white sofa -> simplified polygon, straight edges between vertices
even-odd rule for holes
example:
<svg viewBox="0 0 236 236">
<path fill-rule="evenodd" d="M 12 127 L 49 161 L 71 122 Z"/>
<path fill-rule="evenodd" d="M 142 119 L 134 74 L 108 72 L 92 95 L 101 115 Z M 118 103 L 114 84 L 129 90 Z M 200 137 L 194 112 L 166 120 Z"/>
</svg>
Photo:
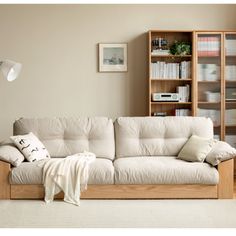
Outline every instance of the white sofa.
<svg viewBox="0 0 236 236">
<path fill-rule="evenodd" d="M 190 137 L 194 134 L 202 137 L 213 138 L 213 125 L 210 119 L 198 117 L 121 117 L 115 120 L 114 125 L 111 119 L 100 117 L 95 118 L 67 118 L 19 119 L 14 124 L 14 135 L 20 135 L 32 132 L 39 137 L 48 150 L 52 158 L 62 158 L 86 150 L 96 154 L 96 161 L 91 164 L 88 190 L 82 194 L 82 198 L 232 198 L 233 190 L 233 160 L 223 162 L 216 168 L 205 162 L 187 162 L 176 158 L 179 152 Z M 0 185 L 3 189 L 2 198 L 16 199 L 21 198 L 43 198 L 43 192 L 42 167 L 38 166 L 36 162 L 23 162 L 17 167 L 12 168 L 9 164 L 0 162 L 0 171 L 2 168 L 4 174 L 0 177 Z"/>
</svg>

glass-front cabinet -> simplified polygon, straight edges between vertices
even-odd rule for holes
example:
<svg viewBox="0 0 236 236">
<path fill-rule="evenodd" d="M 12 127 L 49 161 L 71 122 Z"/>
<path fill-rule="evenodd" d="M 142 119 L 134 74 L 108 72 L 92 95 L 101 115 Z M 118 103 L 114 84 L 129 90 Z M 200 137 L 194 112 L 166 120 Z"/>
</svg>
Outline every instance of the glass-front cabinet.
<svg viewBox="0 0 236 236">
<path fill-rule="evenodd" d="M 196 116 L 201 116 L 210 117 L 214 124 L 214 134 L 216 139 L 223 140 L 236 147 L 236 32 L 196 32 L 195 38 L 196 42 L 195 58 L 196 60 L 196 72 L 195 76 L 196 82 L 196 91 L 195 95 L 196 99 L 196 107 L 195 105 Z"/>
<path fill-rule="evenodd" d="M 224 103 L 223 94 L 224 90 L 223 65 L 223 33 L 219 32 L 197 32 L 196 35 L 196 86 L 196 116 L 202 116 L 211 118 L 214 124 L 214 135 L 215 139 L 222 140 L 224 137 L 223 118 L 222 113 L 223 114 Z"/>
<path fill-rule="evenodd" d="M 233 146 L 236 147 L 236 32 L 226 32 L 228 33 L 224 33 L 224 64 L 225 62 L 224 71 L 224 76 L 225 80 L 224 81 L 225 95 L 224 108 L 225 106 L 224 126 L 225 124 L 224 140 Z"/>
</svg>

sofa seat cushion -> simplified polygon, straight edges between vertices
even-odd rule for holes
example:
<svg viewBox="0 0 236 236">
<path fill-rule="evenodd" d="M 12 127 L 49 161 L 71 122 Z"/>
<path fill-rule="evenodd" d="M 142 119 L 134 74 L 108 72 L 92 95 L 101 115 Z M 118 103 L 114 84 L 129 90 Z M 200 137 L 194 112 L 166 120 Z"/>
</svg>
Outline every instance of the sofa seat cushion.
<svg viewBox="0 0 236 236">
<path fill-rule="evenodd" d="M 12 184 L 43 184 L 43 170 L 42 165 L 39 165 L 38 162 L 23 162 L 20 166 L 13 168 L 9 176 L 11 185 Z M 98 158 L 90 165 L 88 185 L 89 184 L 95 184 L 93 185 L 102 184 L 114 184 L 114 169 L 112 161 L 111 161 L 107 159 Z"/>
<path fill-rule="evenodd" d="M 216 168 L 211 166 L 207 163 L 191 162 L 187 162 L 176 158 L 172 156 L 158 156 L 154 157 L 145 156 L 141 157 L 120 158 L 114 161 L 115 175 L 115 184 L 206 184 L 213 185 L 218 184 L 219 180 L 219 174 Z"/>
</svg>

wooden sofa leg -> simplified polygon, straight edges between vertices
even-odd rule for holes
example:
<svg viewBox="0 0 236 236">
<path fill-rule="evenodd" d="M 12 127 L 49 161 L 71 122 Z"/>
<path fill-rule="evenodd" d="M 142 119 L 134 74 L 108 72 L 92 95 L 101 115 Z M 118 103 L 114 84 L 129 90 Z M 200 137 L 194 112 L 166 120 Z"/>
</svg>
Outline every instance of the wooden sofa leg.
<svg viewBox="0 0 236 236">
<path fill-rule="evenodd" d="M 10 187 L 9 178 L 10 168 L 10 164 L 6 163 L 7 162 L 0 161 L 0 199 L 10 199 Z"/>
<path fill-rule="evenodd" d="M 231 199 L 233 198 L 234 180 L 234 161 L 232 158 L 231 160 L 225 161 L 219 164 L 218 167 L 219 175 L 218 194 L 218 198 L 221 199 Z"/>
</svg>

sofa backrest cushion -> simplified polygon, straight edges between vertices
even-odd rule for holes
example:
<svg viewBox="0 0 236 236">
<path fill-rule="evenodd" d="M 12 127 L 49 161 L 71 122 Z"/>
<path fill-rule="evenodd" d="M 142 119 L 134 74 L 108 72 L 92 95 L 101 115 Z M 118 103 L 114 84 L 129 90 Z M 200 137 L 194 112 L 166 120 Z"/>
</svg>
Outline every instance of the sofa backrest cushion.
<svg viewBox="0 0 236 236">
<path fill-rule="evenodd" d="M 116 151 L 116 157 L 147 156 L 177 156 L 185 143 L 193 134 L 202 137 L 209 138 L 213 138 L 213 124 L 211 119 L 202 117 L 120 117 L 115 122 Z"/>
<path fill-rule="evenodd" d="M 105 158 L 113 160 L 115 155 L 114 127 L 112 120 L 104 117 L 96 117 L 94 118 L 44 118 L 32 119 L 22 118 L 16 121 L 15 121 L 13 129 L 14 135 L 22 135 L 27 133 L 32 132 L 40 139 L 47 149 L 52 157 L 66 157 L 66 156 L 85 151 L 93 152 L 98 157 Z"/>
</svg>

